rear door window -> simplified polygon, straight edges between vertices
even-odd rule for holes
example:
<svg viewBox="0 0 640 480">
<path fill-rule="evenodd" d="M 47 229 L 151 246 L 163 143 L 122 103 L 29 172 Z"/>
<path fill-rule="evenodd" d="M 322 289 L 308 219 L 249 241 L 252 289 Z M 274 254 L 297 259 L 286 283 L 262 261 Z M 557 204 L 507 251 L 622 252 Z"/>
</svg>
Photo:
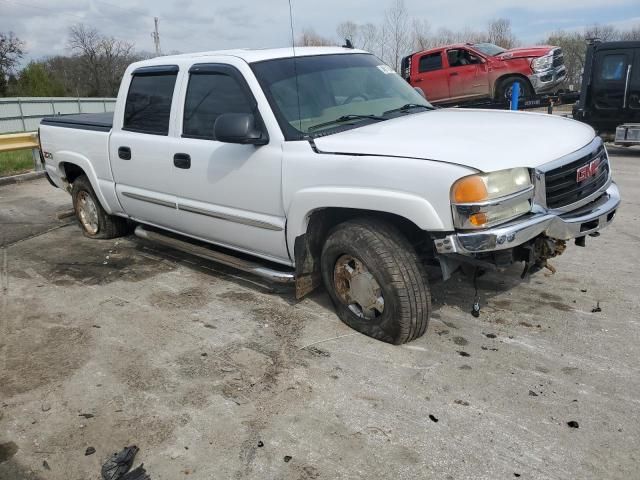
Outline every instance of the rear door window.
<svg viewBox="0 0 640 480">
<path fill-rule="evenodd" d="M 438 70 L 442 68 L 442 56 L 441 52 L 434 53 L 421 56 L 419 62 L 419 73 L 429 72 L 431 71 Z"/>
<path fill-rule="evenodd" d="M 159 135 L 168 135 L 172 100 L 177 76 L 177 67 L 167 67 L 163 71 L 162 67 L 152 67 L 147 70 L 143 68 L 133 74 L 126 101 L 123 126 L 123 130 Z"/>
<path fill-rule="evenodd" d="M 217 118 L 223 113 L 253 113 L 253 104 L 246 91 L 236 78 L 221 72 L 207 72 L 205 73 L 191 73 L 189 81 L 185 102 L 183 126 L 183 136 L 187 137 L 209 139 L 214 140 L 214 125 Z"/>
</svg>

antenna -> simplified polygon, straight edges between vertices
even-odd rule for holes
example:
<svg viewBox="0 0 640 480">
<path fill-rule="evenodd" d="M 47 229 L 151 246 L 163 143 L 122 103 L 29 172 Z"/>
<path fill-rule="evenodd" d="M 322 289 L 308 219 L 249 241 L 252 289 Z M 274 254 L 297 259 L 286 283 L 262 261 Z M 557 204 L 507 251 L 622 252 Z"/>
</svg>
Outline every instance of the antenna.
<svg viewBox="0 0 640 480">
<path fill-rule="evenodd" d="M 160 45 L 160 36 L 158 30 L 159 17 L 154 17 L 154 26 L 155 24 L 154 32 L 150 33 L 153 39 L 155 48 L 155 54 L 159 56 L 161 54 Z"/>
<path fill-rule="evenodd" d="M 293 54 L 293 62 L 294 72 L 296 87 L 296 91 L 297 101 L 299 130 L 302 130 L 301 117 L 301 112 L 300 99 L 298 79 L 297 66 L 296 54 L 295 39 L 293 17 L 292 4 L 292 0 L 288 0 L 289 5 L 290 23 L 291 35 L 291 39 Z"/>
</svg>

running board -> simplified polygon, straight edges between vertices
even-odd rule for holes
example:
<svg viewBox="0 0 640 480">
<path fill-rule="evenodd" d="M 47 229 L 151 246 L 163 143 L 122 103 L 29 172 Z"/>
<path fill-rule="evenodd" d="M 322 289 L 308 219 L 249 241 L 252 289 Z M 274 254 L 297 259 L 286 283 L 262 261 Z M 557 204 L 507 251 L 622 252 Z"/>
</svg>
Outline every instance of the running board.
<svg viewBox="0 0 640 480">
<path fill-rule="evenodd" d="M 147 240 L 203 258 L 230 267 L 249 273 L 276 283 L 289 284 L 295 282 L 295 276 L 293 272 L 289 272 L 273 269 L 252 261 L 243 259 L 207 248 L 184 240 L 182 240 L 138 226 L 135 230 L 135 235 L 143 239 Z"/>
</svg>

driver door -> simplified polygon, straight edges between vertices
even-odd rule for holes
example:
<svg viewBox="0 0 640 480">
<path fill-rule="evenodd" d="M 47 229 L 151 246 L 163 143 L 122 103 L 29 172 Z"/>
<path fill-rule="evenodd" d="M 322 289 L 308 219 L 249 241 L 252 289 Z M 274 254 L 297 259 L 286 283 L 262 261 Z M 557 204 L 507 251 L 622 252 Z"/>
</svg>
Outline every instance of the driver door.
<svg viewBox="0 0 640 480">
<path fill-rule="evenodd" d="M 281 190 L 281 172 L 282 150 L 277 141 L 261 146 L 222 143 L 214 137 L 214 121 L 223 113 L 254 113 L 259 117 L 256 101 L 241 72 L 229 64 L 197 64 L 190 67 L 184 87 L 180 146 L 170 153 L 174 159 L 171 189 L 177 200 L 180 231 L 191 236 L 282 263 L 290 264 L 285 241 L 285 220 Z"/>
<path fill-rule="evenodd" d="M 452 100 L 482 98 L 489 95 L 489 82 L 487 66 L 483 59 L 474 53 L 464 48 L 447 50 L 447 58 L 449 66 L 448 72 L 449 76 L 449 89 Z"/>
</svg>

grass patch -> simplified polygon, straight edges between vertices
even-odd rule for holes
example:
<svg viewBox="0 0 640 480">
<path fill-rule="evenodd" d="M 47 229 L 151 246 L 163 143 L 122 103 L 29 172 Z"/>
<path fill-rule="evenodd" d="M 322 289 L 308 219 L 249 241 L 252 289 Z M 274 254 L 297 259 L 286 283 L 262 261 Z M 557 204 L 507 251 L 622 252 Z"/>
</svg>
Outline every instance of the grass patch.
<svg viewBox="0 0 640 480">
<path fill-rule="evenodd" d="M 0 177 L 3 176 L 13 175 L 33 170 L 34 166 L 32 153 L 31 150 L 20 150 L 22 151 L 4 152 L 0 152 Z"/>
</svg>

